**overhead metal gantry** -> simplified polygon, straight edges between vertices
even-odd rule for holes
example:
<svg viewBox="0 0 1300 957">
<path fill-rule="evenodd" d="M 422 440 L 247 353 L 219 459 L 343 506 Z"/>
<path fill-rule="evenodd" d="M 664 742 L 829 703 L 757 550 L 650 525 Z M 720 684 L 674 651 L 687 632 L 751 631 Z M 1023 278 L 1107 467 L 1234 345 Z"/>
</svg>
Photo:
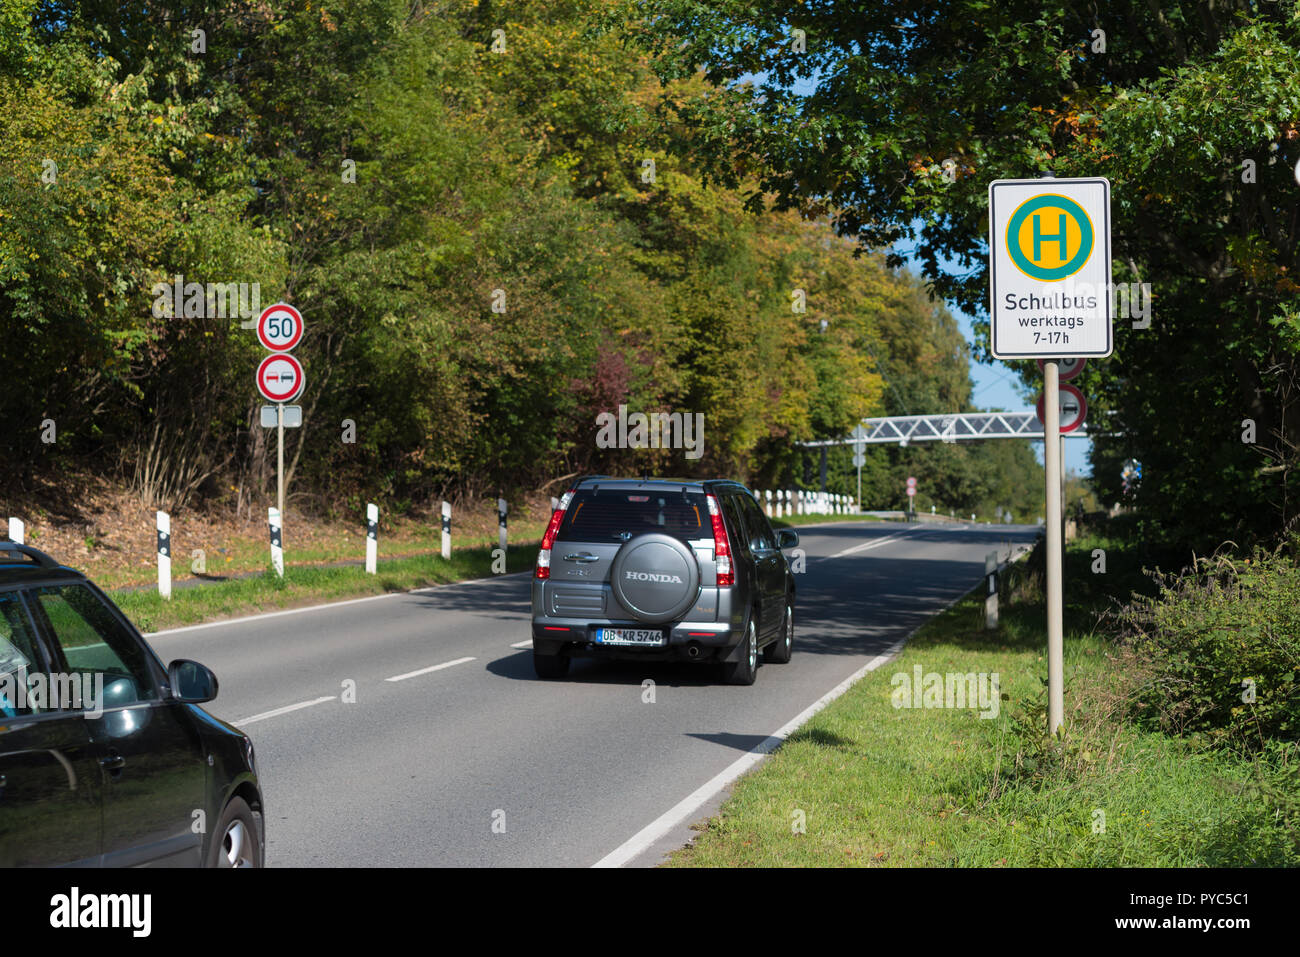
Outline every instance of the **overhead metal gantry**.
<svg viewBox="0 0 1300 957">
<path fill-rule="evenodd" d="M 1003 438 L 1044 439 L 1043 425 L 1034 411 L 1020 412 L 993 412 L 881 417 L 864 419 L 856 435 L 837 439 L 795 443 L 805 447 L 862 444 L 895 444 L 905 446 L 912 442 L 944 441 L 948 442 Z M 1088 438 L 1092 435 L 1083 427 L 1067 434 L 1065 438 Z"/>
</svg>

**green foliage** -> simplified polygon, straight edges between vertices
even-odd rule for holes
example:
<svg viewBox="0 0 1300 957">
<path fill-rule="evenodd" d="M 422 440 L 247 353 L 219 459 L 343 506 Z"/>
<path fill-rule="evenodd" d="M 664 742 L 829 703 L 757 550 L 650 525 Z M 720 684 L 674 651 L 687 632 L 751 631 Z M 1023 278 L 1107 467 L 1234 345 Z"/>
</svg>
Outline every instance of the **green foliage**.
<svg viewBox="0 0 1300 957">
<path fill-rule="evenodd" d="M 20 485 L 59 460 L 119 471 L 148 500 L 170 506 L 225 493 L 246 510 L 273 490 L 273 444 L 259 427 L 250 374 L 261 351 L 239 317 L 153 317 L 155 282 L 258 283 L 263 304 L 286 298 L 306 315 L 304 426 L 286 435 L 290 492 L 326 511 L 341 501 L 405 502 L 534 485 L 578 471 L 730 474 L 762 485 L 816 483 L 794 441 L 842 436 L 866 414 L 956 410 L 969 401 L 968 351 L 949 313 L 929 302 L 919 282 L 834 235 L 829 213 L 752 212 L 756 177 L 720 185 L 691 156 L 668 149 L 654 112 L 660 88 L 645 49 L 621 26 L 631 8 L 625 0 L 528 1 L 502 7 L 456 0 L 430 8 L 397 0 L 369 0 L 337 6 L 202 2 L 171 18 L 111 3 L 2 0 L 0 55 L 0 321 L 0 362 L 15 387 L 0 398 L 2 454 L 23 465 Z M 1028 448 L 876 452 L 868 481 L 894 490 L 918 460 L 939 502 L 965 508 L 985 498 L 1010 498 L 996 474 Z M 679 450 L 598 449 L 595 416 L 619 407 L 705 415 L 704 457 L 688 461 Z M 835 491 L 851 491 L 848 450 L 836 449 L 830 469 Z M 667 91 L 684 102 L 710 87 L 690 76 Z M 37 426 L 54 417 L 60 441 L 44 447 Z M 44 158 L 58 163 L 57 183 L 40 181 Z M 354 422 L 355 442 L 339 440 Z"/>
<path fill-rule="evenodd" d="M 1285 554 L 1256 551 L 1252 558 L 1238 560 L 1222 556 L 1200 560 L 1189 573 L 1161 578 L 1158 596 L 1138 598 L 1119 615 L 1128 643 L 1146 672 L 1135 701 L 1140 712 L 1159 727 L 1175 733 L 1202 734 L 1210 741 L 1258 751 L 1270 741 L 1300 741 L 1300 615 L 1294 598 L 1300 588 L 1300 568 Z"/>
<path fill-rule="evenodd" d="M 1271 537 L 1295 518 L 1294 478 L 1300 447 L 1300 353 L 1294 327 L 1300 196 L 1291 173 L 1300 157 L 1300 20 L 1295 2 L 1217 5 L 1189 2 L 1108 4 L 1103 12 L 1063 2 L 961 0 L 791 5 L 770 0 L 644 0 L 632 24 L 669 89 L 657 107 L 666 132 L 720 183 L 759 180 L 750 200 L 811 212 L 835 209 L 838 228 L 868 247 L 915 246 L 936 294 L 978 317 L 987 315 L 987 183 L 1051 170 L 1060 176 L 1106 176 L 1112 181 L 1114 281 L 1151 284 L 1150 326 L 1117 320 L 1115 355 L 1089 365 L 1078 383 L 1089 399 L 1091 422 L 1105 427 L 1094 441 L 1094 471 L 1106 502 L 1120 498 L 1118 462 L 1133 456 L 1144 465 L 1145 484 L 1135 501 L 1146 517 L 1144 533 L 1210 551 L 1226 538 L 1243 543 Z M 671 87 L 700 70 L 699 95 L 682 99 Z M 1028 387 L 1040 381 L 1033 362 L 1015 364 Z M 1240 440 L 1244 418 L 1254 420 L 1259 438 L 1252 444 Z M 987 355 L 987 325 L 980 323 L 976 352 Z M 793 49 L 795 26 L 806 34 L 806 52 Z"/>
</svg>

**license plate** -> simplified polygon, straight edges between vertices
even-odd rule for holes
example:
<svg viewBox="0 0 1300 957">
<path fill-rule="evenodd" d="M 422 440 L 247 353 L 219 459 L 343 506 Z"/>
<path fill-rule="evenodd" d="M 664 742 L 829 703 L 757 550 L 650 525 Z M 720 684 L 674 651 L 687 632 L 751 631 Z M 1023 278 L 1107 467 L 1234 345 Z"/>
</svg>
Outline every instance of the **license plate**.
<svg viewBox="0 0 1300 957">
<path fill-rule="evenodd" d="M 596 643 L 606 645 L 631 646 L 662 646 L 666 644 L 666 638 L 663 630 L 649 629 L 597 628 L 595 638 Z"/>
</svg>

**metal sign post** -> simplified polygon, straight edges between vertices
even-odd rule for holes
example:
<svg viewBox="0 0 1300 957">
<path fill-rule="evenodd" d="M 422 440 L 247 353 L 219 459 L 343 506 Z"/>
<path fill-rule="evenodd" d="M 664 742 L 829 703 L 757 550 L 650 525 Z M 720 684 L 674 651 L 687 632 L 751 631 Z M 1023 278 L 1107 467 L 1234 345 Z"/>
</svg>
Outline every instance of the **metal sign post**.
<svg viewBox="0 0 1300 957">
<path fill-rule="evenodd" d="M 1045 362 L 1044 415 L 1045 445 L 1047 642 L 1048 648 L 1048 734 L 1056 734 L 1063 722 L 1063 594 L 1062 549 L 1063 523 L 1061 485 L 1062 465 L 1061 454 L 1059 388 L 1059 369 L 1057 361 L 1053 359 Z"/>
<path fill-rule="evenodd" d="M 260 394 L 269 401 L 275 403 L 275 425 L 277 432 L 277 531 L 272 534 L 278 538 L 279 522 L 285 514 L 284 431 L 286 427 L 285 404 L 301 394 L 305 384 L 305 375 L 300 362 L 288 353 L 300 343 L 304 330 L 304 324 L 300 311 L 287 303 L 277 303 L 265 308 L 260 315 L 256 327 L 259 341 L 270 353 L 259 364 L 255 379 Z M 301 409 L 295 407 L 297 428 L 301 426 Z M 263 411 L 262 420 L 265 426 L 266 416 Z"/>
<path fill-rule="evenodd" d="M 866 431 L 860 423 L 854 430 L 854 450 L 853 463 L 856 467 L 857 473 L 857 510 L 860 514 L 862 510 L 861 485 L 861 476 L 862 468 L 865 463 L 865 445 L 861 440 L 866 438 Z"/>
<path fill-rule="evenodd" d="M 280 514 L 284 515 L 284 406 L 281 402 L 277 407 L 277 508 Z"/>
</svg>

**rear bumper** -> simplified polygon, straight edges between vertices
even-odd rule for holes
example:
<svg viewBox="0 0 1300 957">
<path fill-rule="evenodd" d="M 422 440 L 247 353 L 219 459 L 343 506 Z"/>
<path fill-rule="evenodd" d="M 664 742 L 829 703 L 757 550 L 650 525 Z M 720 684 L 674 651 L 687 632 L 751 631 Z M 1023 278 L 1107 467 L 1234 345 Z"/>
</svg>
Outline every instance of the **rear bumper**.
<svg viewBox="0 0 1300 957">
<path fill-rule="evenodd" d="M 659 627 L 632 620 L 592 622 L 588 620 L 553 618 L 534 618 L 532 624 L 533 648 L 540 655 L 566 655 L 572 657 L 600 657 L 654 660 L 718 661 L 724 659 L 740 642 L 740 637 L 729 624 L 713 622 L 689 623 L 667 623 Z M 595 630 L 603 627 L 662 628 L 668 640 L 664 646 L 647 647 L 602 645 L 595 642 Z"/>
</svg>

